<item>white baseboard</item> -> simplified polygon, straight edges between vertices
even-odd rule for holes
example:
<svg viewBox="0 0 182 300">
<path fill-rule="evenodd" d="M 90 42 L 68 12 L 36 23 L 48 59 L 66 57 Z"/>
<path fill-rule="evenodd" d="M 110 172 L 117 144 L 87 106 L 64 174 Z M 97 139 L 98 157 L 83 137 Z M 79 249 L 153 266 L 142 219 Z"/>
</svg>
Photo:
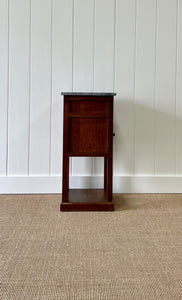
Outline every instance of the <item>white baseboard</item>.
<svg viewBox="0 0 182 300">
<path fill-rule="evenodd" d="M 113 179 L 113 192 L 116 193 L 182 193 L 182 176 L 115 176 Z M 61 176 L 2 176 L 0 179 L 0 194 L 19 194 L 54 193 L 61 193 L 62 189 L 62 180 Z M 70 178 L 70 188 L 102 188 L 103 184 L 103 177 L 99 176 L 74 176 Z"/>
</svg>

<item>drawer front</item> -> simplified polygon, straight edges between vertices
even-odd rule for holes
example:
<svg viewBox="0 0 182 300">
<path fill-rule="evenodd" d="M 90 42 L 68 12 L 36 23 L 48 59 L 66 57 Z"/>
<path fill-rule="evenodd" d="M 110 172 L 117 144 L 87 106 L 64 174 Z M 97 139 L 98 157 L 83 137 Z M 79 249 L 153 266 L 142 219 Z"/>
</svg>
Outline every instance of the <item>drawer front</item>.
<svg viewBox="0 0 182 300">
<path fill-rule="evenodd" d="M 83 100 L 81 101 L 69 101 L 69 113 L 93 113 L 94 115 L 94 111 L 96 113 L 108 113 L 109 108 L 108 103 L 108 101 L 104 101 L 90 100 Z"/>
<path fill-rule="evenodd" d="M 74 153 L 86 153 L 84 154 L 91 153 L 107 153 L 108 151 L 108 119 L 106 118 L 74 118 L 74 117 L 69 119 L 69 147 L 69 152 Z"/>
</svg>

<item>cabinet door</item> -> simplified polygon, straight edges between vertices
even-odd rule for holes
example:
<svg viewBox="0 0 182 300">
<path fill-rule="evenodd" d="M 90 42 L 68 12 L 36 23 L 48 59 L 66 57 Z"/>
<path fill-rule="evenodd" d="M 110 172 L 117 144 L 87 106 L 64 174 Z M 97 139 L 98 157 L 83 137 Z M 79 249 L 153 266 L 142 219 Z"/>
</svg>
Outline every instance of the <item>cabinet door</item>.
<svg viewBox="0 0 182 300">
<path fill-rule="evenodd" d="M 93 153 L 97 153 L 104 154 L 108 152 L 108 118 L 88 117 L 81 118 L 71 117 L 73 118 L 69 118 L 69 152 L 74 153 L 82 154 Z"/>
</svg>

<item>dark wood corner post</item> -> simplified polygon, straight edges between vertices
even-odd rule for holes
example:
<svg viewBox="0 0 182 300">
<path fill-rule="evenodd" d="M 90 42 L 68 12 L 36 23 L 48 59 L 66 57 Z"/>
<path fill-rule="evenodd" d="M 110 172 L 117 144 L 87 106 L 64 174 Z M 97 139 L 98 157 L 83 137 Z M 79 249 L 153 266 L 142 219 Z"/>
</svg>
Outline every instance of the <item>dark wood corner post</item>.
<svg viewBox="0 0 182 300">
<path fill-rule="evenodd" d="M 113 99 L 116 94 L 114 93 L 62 93 L 64 97 L 63 134 L 63 164 L 62 187 L 62 202 L 60 206 L 61 211 L 110 211 L 114 210 L 114 205 L 112 201 L 112 189 L 113 167 Z M 104 157 L 104 189 L 69 189 L 69 158 L 75 156 Z"/>
<path fill-rule="evenodd" d="M 68 128 L 68 118 L 66 117 L 68 114 L 68 100 L 66 96 L 65 95 L 64 102 L 63 121 L 63 162 L 62 181 L 62 201 L 63 203 L 67 203 L 68 199 L 69 183 L 69 164 L 68 147 L 68 133 L 69 135 Z"/>
</svg>

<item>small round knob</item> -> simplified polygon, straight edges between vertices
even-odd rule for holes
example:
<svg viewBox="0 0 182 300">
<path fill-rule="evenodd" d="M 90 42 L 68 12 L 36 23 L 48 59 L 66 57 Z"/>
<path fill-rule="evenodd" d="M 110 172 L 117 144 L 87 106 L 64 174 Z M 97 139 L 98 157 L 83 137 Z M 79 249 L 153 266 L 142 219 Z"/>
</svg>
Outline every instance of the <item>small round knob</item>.
<svg viewBox="0 0 182 300">
<path fill-rule="evenodd" d="M 113 136 L 115 136 L 115 133 L 113 133 Z"/>
</svg>

